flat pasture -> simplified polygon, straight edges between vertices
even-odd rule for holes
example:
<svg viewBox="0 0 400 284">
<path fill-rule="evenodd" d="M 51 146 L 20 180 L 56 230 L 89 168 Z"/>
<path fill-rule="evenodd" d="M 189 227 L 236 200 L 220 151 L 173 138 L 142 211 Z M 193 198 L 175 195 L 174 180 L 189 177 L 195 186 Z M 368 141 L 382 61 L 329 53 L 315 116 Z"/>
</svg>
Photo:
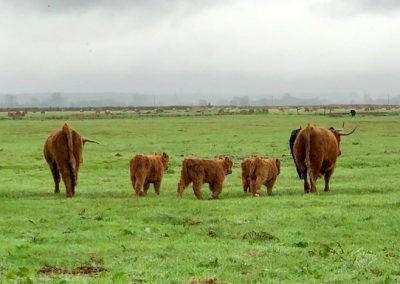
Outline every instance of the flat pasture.
<svg viewBox="0 0 400 284">
<path fill-rule="evenodd" d="M 400 282 L 400 137 L 398 112 L 392 111 L 384 115 L 322 115 L 316 112 L 276 111 L 226 115 L 197 115 L 183 111 L 181 116 L 125 114 L 96 117 L 94 112 L 87 120 L 81 112 L 63 114 L 55 113 L 36 113 L 21 119 L 8 119 L 6 113 L 0 113 L 0 282 L 44 283 L 184 283 L 196 280 L 203 283 L 330 282 Z M 323 192 L 323 179 L 319 179 L 316 194 L 303 194 L 303 182 L 298 179 L 290 153 L 288 142 L 291 130 L 309 123 L 349 130 L 357 126 L 357 132 L 342 139 L 340 156 L 327 193 Z M 101 145 L 87 144 L 74 198 L 66 199 L 64 185 L 60 186 L 61 194 L 53 194 L 53 180 L 42 153 L 44 141 L 53 130 L 61 126 L 66 121 L 84 136 L 99 141 Z M 177 199 L 176 192 L 182 160 L 186 157 L 216 158 L 220 155 L 229 155 L 234 161 L 233 173 L 227 177 L 219 200 L 208 200 L 209 188 L 203 184 L 203 200 L 196 200 L 190 185 L 185 191 L 182 199 Z M 156 196 L 152 187 L 146 197 L 135 197 L 129 178 L 129 161 L 135 153 L 158 153 L 163 151 L 169 154 L 170 162 L 161 187 L 161 196 Z M 242 191 L 240 168 L 241 158 L 256 155 L 272 157 L 281 159 L 281 173 L 274 187 L 272 196 L 267 196 L 265 187 L 260 197 L 254 198 Z"/>
</svg>

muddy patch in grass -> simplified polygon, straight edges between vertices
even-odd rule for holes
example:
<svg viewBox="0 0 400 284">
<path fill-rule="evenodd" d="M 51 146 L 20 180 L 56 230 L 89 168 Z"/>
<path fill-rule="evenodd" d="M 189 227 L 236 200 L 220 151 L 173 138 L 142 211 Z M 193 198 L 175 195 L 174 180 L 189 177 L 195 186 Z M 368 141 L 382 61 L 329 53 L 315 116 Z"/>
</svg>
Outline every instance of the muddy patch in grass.
<svg viewBox="0 0 400 284">
<path fill-rule="evenodd" d="M 208 278 L 210 279 L 206 279 L 198 280 L 196 279 L 187 281 L 187 282 L 184 283 L 186 284 L 223 284 L 223 282 L 219 282 L 215 279 L 217 278 Z"/>
<path fill-rule="evenodd" d="M 158 215 L 144 218 L 144 222 L 156 222 L 162 224 L 168 224 L 186 226 L 193 226 L 197 225 L 202 224 L 202 221 L 189 217 L 176 216 L 165 214 L 160 214 Z"/>
<path fill-rule="evenodd" d="M 88 276 L 100 274 L 99 273 L 107 271 L 108 270 L 102 267 L 86 266 L 80 266 L 72 269 L 60 267 L 49 266 L 45 266 L 37 271 L 37 274 L 46 275 L 59 274 L 80 275 L 90 275 Z"/>
</svg>

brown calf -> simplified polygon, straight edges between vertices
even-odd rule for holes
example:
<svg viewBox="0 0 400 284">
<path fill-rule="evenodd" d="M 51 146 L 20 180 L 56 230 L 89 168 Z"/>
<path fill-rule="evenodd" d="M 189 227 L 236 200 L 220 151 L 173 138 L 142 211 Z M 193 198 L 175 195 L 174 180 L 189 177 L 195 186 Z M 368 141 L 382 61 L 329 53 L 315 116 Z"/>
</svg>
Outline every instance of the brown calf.
<svg viewBox="0 0 400 284">
<path fill-rule="evenodd" d="M 83 160 L 82 154 L 84 145 L 86 142 L 99 143 L 88 138 L 82 137 L 80 135 L 77 131 L 69 127 L 69 126 L 66 122 L 62 128 L 56 130 L 48 137 L 44 145 L 44 156 L 49 166 L 52 173 L 55 185 L 55 193 L 59 193 L 60 172 L 66 189 L 66 197 L 72 197 L 75 192 L 75 187 L 77 184 L 78 173 Z"/>
<path fill-rule="evenodd" d="M 250 169 L 250 188 L 253 196 L 259 196 L 260 192 L 261 185 L 266 185 L 268 195 L 272 195 L 272 189 L 277 178 L 280 173 L 280 159 L 268 159 L 257 157 L 254 159 Z"/>
<path fill-rule="evenodd" d="M 181 177 L 180 179 L 177 190 L 178 197 L 182 197 L 184 189 L 193 181 L 193 190 L 195 195 L 197 199 L 201 199 L 201 187 L 203 183 L 208 183 L 209 187 L 212 192 L 211 198 L 216 199 L 222 191 L 222 187 L 225 176 L 232 173 L 232 162 L 229 157 L 225 157 L 217 160 L 193 159 L 195 158 L 185 159 L 182 163 Z"/>
<path fill-rule="evenodd" d="M 161 154 L 151 155 L 137 155 L 133 157 L 130 161 L 130 174 L 132 186 L 137 196 L 145 196 L 148 190 L 151 183 L 153 183 L 156 194 L 159 195 L 160 193 L 160 187 L 164 172 L 168 169 L 169 156 L 165 152 Z M 143 191 L 141 190 L 143 186 Z"/>
</svg>

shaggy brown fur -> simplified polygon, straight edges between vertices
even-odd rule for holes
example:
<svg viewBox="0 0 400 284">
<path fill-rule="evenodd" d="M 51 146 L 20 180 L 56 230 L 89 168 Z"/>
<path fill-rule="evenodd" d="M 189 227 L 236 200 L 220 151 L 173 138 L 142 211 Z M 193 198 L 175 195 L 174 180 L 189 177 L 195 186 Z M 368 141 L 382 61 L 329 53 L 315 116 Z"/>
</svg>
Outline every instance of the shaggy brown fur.
<svg viewBox="0 0 400 284">
<path fill-rule="evenodd" d="M 280 159 L 268 159 L 257 157 L 254 159 L 250 169 L 250 188 L 253 196 L 260 196 L 260 189 L 262 185 L 266 185 L 268 195 L 272 195 L 272 189 L 278 176 L 280 173 Z"/>
<path fill-rule="evenodd" d="M 137 196 L 145 196 L 148 190 L 151 183 L 153 183 L 156 194 L 159 195 L 160 193 L 160 187 L 164 173 L 168 168 L 169 157 L 165 152 L 161 154 L 151 155 L 137 155 L 133 157 L 130 161 L 130 173 L 132 185 L 135 192 Z M 143 186 L 143 191 L 141 190 Z"/>
<path fill-rule="evenodd" d="M 307 179 L 307 175 L 310 178 L 311 192 L 316 192 L 316 181 L 319 176 L 324 176 L 325 182 L 325 186 L 324 191 L 329 191 L 329 181 L 336 165 L 336 160 L 339 155 L 341 155 L 340 146 L 340 137 L 346 135 L 352 134 L 356 128 L 349 133 L 345 134 L 341 133 L 339 130 L 323 128 L 308 124 L 306 128 L 300 130 L 293 145 L 293 151 L 295 163 L 301 174 L 302 179 L 304 179 L 304 190 L 307 194 L 310 190 L 310 186 Z"/>
<path fill-rule="evenodd" d="M 241 167 L 241 171 L 243 190 L 245 192 L 250 192 L 250 170 L 251 166 L 253 163 L 255 158 L 253 157 L 251 158 L 245 158 L 242 160 Z"/>
<path fill-rule="evenodd" d="M 181 177 L 177 189 L 178 197 L 182 197 L 184 189 L 193 181 L 193 190 L 195 195 L 197 199 L 201 199 L 201 187 L 203 183 L 208 183 L 209 187 L 212 192 L 211 198 L 216 199 L 222 191 L 222 187 L 225 176 L 232 173 L 232 166 L 233 164 L 229 157 L 225 157 L 217 160 L 193 159 L 195 158 L 185 159 L 182 163 Z"/>
<path fill-rule="evenodd" d="M 72 197 L 75 192 L 75 187 L 77 184 L 78 173 L 83 160 L 82 154 L 84 145 L 86 142 L 99 143 L 88 138 L 82 137 L 80 135 L 77 131 L 69 127 L 69 126 L 66 122 L 63 127 L 53 132 L 47 139 L 44 145 L 44 156 L 49 166 L 52 173 L 55 185 L 55 193 L 59 193 L 60 172 L 66 189 L 66 197 Z"/>
</svg>

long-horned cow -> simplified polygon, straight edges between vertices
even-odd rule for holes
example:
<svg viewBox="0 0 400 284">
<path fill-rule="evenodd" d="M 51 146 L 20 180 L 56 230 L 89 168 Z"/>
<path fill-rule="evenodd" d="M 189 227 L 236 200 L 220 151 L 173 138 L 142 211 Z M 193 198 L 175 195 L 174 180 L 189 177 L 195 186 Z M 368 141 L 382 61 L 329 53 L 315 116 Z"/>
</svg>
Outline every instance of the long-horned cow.
<svg viewBox="0 0 400 284">
<path fill-rule="evenodd" d="M 72 197 L 75 192 L 75 187 L 77 184 L 78 173 L 83 160 L 82 154 L 84 145 L 86 142 L 99 143 L 86 137 L 82 137 L 77 131 L 73 129 L 66 123 L 65 123 L 62 128 L 55 130 L 47 139 L 44 145 L 44 156 L 51 170 L 55 185 L 55 193 L 59 193 L 60 172 L 66 189 L 66 197 Z"/>
<path fill-rule="evenodd" d="M 333 128 L 323 128 L 308 124 L 306 127 L 298 131 L 293 144 L 293 156 L 297 171 L 300 172 L 300 178 L 304 180 L 304 192 L 316 192 L 316 181 L 319 176 L 324 176 L 325 184 L 324 191 L 329 191 L 329 180 L 335 168 L 337 157 L 341 155 L 340 144 L 341 136 L 351 135 L 356 129 L 356 127 L 348 133 L 341 133 L 341 131 Z M 310 180 L 310 184 L 308 183 L 307 176 Z"/>
</svg>

